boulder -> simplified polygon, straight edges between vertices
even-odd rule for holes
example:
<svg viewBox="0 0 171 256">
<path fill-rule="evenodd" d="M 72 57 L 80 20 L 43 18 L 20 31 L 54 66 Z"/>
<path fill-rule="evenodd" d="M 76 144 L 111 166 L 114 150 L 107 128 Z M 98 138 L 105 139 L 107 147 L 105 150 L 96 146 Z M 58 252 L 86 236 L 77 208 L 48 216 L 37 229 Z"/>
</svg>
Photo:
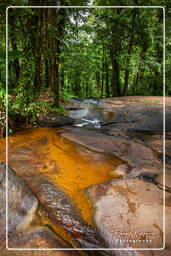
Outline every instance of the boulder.
<svg viewBox="0 0 171 256">
<path fill-rule="evenodd" d="M 37 249 L 37 251 L 33 250 L 27 250 L 27 256 L 48 256 L 46 255 L 51 256 L 75 256 L 75 255 L 79 256 L 79 255 L 69 251 L 68 252 L 66 251 L 60 251 L 62 250 L 57 251 L 53 250 L 54 251 L 48 251 L 47 253 L 47 250 L 38 251 Z M 24 256 L 26 253 L 26 251 L 12 250 L 8 250 L 5 248 L 1 248 L 0 246 L 1 256 Z"/>
<path fill-rule="evenodd" d="M 12 249 L 13 248 L 66 248 L 66 244 L 47 227 L 43 225 L 37 215 L 38 201 L 33 194 L 29 189 L 27 185 L 20 177 L 16 176 L 15 172 L 8 166 L 8 247 Z M 0 184 L 1 182 L 0 191 L 0 248 L 2 256 L 23 256 L 22 252 L 18 251 L 9 251 L 5 248 L 6 232 L 6 225 L 5 227 L 6 219 L 6 165 L 1 162 L 0 165 Z M 47 254 L 54 256 L 65 256 L 69 254 L 61 251 L 54 251 Z M 33 255 L 32 251 L 28 251 L 27 255 L 30 256 L 35 255 L 40 256 L 45 255 L 37 251 Z M 68 255 L 77 255 L 75 252 Z"/>
<path fill-rule="evenodd" d="M 150 248 L 163 248 L 163 236 L 164 232 L 163 227 L 163 190 L 154 184 L 154 183 L 137 178 L 127 178 L 125 179 L 121 179 L 113 180 L 107 183 L 94 185 L 86 189 L 85 191 L 94 206 L 95 211 L 94 214 L 94 219 L 97 229 L 109 248 L 132 248 L 134 251 L 116 251 L 116 256 L 128 256 L 151 255 L 155 256 L 162 255 L 170 255 L 171 247 L 170 248 L 171 226 L 171 204 L 166 202 L 166 252 L 162 251 L 151 251 Z M 135 248 L 147 248 L 148 251 L 140 251 Z M 166 200 L 169 201 L 170 195 L 167 191 L 166 194 Z"/>
<path fill-rule="evenodd" d="M 61 240 L 60 242 L 59 239 L 51 230 L 44 226 L 35 226 L 37 227 L 33 227 L 28 230 L 24 232 L 18 232 L 17 235 L 9 239 L 9 248 L 66 248 L 66 244 Z"/>
<path fill-rule="evenodd" d="M 118 166 L 117 167 L 114 172 L 114 173 L 117 177 L 121 178 L 125 176 L 127 176 L 130 171 L 130 170 L 129 166 L 125 164 L 122 164 Z"/>
<path fill-rule="evenodd" d="M 38 202 L 34 195 L 33 194 L 29 189 L 25 183 L 21 178 L 17 177 L 13 171 L 9 166 L 8 171 L 8 229 L 9 235 L 21 230 L 25 229 L 31 222 L 33 219 L 36 212 L 38 206 Z M 5 221 L 6 215 L 5 211 L 6 193 L 6 167 L 4 163 L 0 163 L 0 181 L 1 185 L 0 190 L 0 216 L 1 214 L 0 223 L 0 228 L 1 226 L 0 233 L 1 237 L 5 237 Z"/>
<path fill-rule="evenodd" d="M 92 150 L 95 150 L 101 152 L 106 152 L 114 155 L 126 162 L 132 167 L 147 166 L 154 166 L 159 169 L 161 168 L 161 164 L 159 160 L 157 160 L 152 150 L 149 148 L 143 145 L 127 139 L 123 139 L 119 137 L 112 137 L 114 136 L 109 137 L 108 135 L 102 134 L 96 131 L 89 130 L 85 130 L 78 128 L 72 128 L 62 132 L 61 134 L 63 137 L 82 145 Z"/>
<path fill-rule="evenodd" d="M 115 111 L 115 117 L 108 122 L 102 122 L 102 126 L 110 128 L 111 125 L 113 128 L 119 129 L 126 132 L 127 131 L 130 133 L 135 133 L 158 134 L 162 134 L 163 130 L 163 97 L 154 97 L 136 96 L 130 97 L 126 97 L 114 98 L 109 99 L 105 99 L 101 102 L 101 106 L 106 109 Z M 165 113 L 166 125 L 166 131 L 167 133 L 171 131 L 171 102 L 170 97 L 166 97 L 165 102 L 166 100 L 166 109 Z"/>
<path fill-rule="evenodd" d="M 32 177 L 25 177 L 26 182 L 32 190 L 36 195 L 42 207 L 43 207 L 45 216 L 55 225 L 62 227 L 67 234 L 72 237 L 72 244 L 76 244 L 79 248 L 100 248 L 104 246 L 103 241 L 97 234 L 94 229 L 85 222 L 80 215 L 78 210 L 68 196 L 58 185 L 54 183 L 52 178 L 48 177 L 43 177 L 40 175 Z"/>
<path fill-rule="evenodd" d="M 70 117 L 66 116 L 57 115 L 53 114 L 48 114 L 50 115 L 43 115 L 38 117 L 38 122 L 40 126 L 45 127 L 58 127 L 68 125 L 70 125 L 74 123 L 74 119 Z"/>
</svg>

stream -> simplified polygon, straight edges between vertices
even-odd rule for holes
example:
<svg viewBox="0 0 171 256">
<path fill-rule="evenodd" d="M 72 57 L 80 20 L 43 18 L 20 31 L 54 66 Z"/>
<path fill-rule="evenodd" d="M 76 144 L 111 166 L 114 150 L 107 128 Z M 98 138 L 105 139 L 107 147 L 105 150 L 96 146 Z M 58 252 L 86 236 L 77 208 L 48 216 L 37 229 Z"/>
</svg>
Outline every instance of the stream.
<svg viewBox="0 0 171 256">
<path fill-rule="evenodd" d="M 62 137 L 61 133 L 71 128 L 47 128 L 33 128 L 18 132 L 9 137 L 9 165 L 26 183 L 36 196 L 40 204 L 38 213 L 42 222 L 46 225 L 50 226 L 53 231 L 65 242 L 67 247 L 96 248 L 100 248 L 105 247 L 103 240 L 99 236 L 96 231 L 93 220 L 93 206 L 85 194 L 85 189 L 91 185 L 105 182 L 114 178 L 114 171 L 117 166 L 122 163 L 119 159 L 110 154 L 96 152 L 68 140 Z M 84 100 L 81 104 L 81 109 L 69 111 L 69 116 L 76 120 L 73 127 L 80 127 L 85 133 L 87 129 L 99 129 L 101 121 L 111 120 L 115 113 L 104 111 L 98 104 L 99 100 Z M 5 156 L 5 151 L 1 149 L 1 155 L 0 160 L 4 162 Z M 1 138 L 3 144 L 6 142 Z"/>
<path fill-rule="evenodd" d="M 134 248 L 134 251 L 122 252 L 123 256 L 140 254 L 138 248 L 161 248 L 163 243 L 163 231 L 162 221 L 163 207 L 161 203 L 163 199 L 163 169 L 162 160 L 163 146 L 162 129 L 163 125 L 162 114 L 162 97 L 149 97 L 132 96 L 127 97 L 93 100 L 95 99 L 83 100 L 74 99 L 65 107 L 68 111 L 65 117 L 50 114 L 46 116 L 44 126 L 35 127 L 23 129 L 8 137 L 8 155 L 10 188 L 9 193 L 9 243 L 10 248 L 61 248 L 76 249 L 67 253 L 73 256 L 80 256 L 121 255 L 116 251 L 109 251 L 109 248 Z M 170 242 L 167 237 L 170 237 L 170 218 L 171 214 L 170 197 L 171 178 L 170 173 L 170 163 L 167 159 L 171 156 L 170 128 L 171 118 L 170 114 L 171 102 L 169 97 L 166 107 L 166 179 L 166 245 L 170 248 Z M 1 234 L 5 220 L 5 211 L 3 207 L 5 200 L 5 171 L 4 164 L 0 163 L 1 191 Z M 5 162 L 6 155 L 4 138 L 0 138 L 0 162 Z M 149 239 L 145 240 L 141 233 L 135 237 L 131 234 L 136 234 L 137 230 L 144 230 L 149 231 Z M 127 232 L 116 233 L 124 228 Z M 133 238 L 138 238 L 135 243 Z"/>
<path fill-rule="evenodd" d="M 101 107 L 100 106 L 100 100 L 89 99 L 87 100 L 82 101 L 81 105 L 81 109 L 70 111 L 69 116 L 75 119 L 75 126 L 79 127 L 90 128 L 95 128 L 97 129 L 101 127 L 100 123 L 103 121 L 107 121 L 113 118 L 114 116 L 114 112 L 108 111 L 107 111 Z"/>
</svg>

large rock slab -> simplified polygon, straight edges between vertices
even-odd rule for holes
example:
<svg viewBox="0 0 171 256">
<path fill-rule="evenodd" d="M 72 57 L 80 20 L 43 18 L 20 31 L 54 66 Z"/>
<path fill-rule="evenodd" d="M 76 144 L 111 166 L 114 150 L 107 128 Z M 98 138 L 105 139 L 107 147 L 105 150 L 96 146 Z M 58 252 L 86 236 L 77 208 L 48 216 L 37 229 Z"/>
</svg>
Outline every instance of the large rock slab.
<svg viewBox="0 0 171 256">
<path fill-rule="evenodd" d="M 57 236 L 55 236 L 55 235 L 51 230 L 44 226 L 37 226 L 30 228 L 30 229 L 23 232 L 18 232 L 17 235 L 9 239 L 9 248 L 64 248 L 67 246 L 61 240 L 60 242 Z"/>
<path fill-rule="evenodd" d="M 74 254 L 73 252 L 59 251 L 49 251 L 45 250 L 41 251 L 35 250 L 27 250 L 27 256 L 67 256 L 69 255 L 74 256 L 79 254 Z M 1 256 L 24 256 L 26 255 L 26 251 L 24 250 L 25 251 L 14 250 L 16 251 L 12 250 L 8 250 L 5 248 L 1 248 L 0 246 Z"/>
<path fill-rule="evenodd" d="M 110 248 L 146 248 L 150 251 L 141 251 L 135 249 L 132 251 L 116 251 L 116 256 L 127 256 L 151 255 L 156 256 L 161 255 L 165 256 L 170 255 L 171 249 L 170 245 L 171 233 L 171 214 L 170 193 L 166 191 L 166 249 L 163 251 L 151 251 L 150 248 L 163 248 L 163 236 L 164 232 L 163 227 L 163 190 L 151 182 L 146 182 L 142 179 L 136 178 L 129 178 L 127 179 L 122 179 L 114 180 L 110 182 L 91 186 L 85 192 L 93 203 L 95 209 L 94 220 L 98 230 L 106 242 L 107 246 Z M 159 176 L 159 181 L 162 182 L 162 177 Z M 171 185 L 168 181 L 167 186 L 171 186 Z"/>
<path fill-rule="evenodd" d="M 26 182 L 32 190 L 36 195 L 45 213 L 45 214 L 52 223 L 63 228 L 72 239 L 72 241 L 77 247 L 84 248 L 101 248 L 104 246 L 103 241 L 97 234 L 95 230 L 85 222 L 79 214 L 77 209 L 70 199 L 67 194 L 64 193 L 60 187 L 55 184 L 51 178 L 47 177 L 43 177 L 40 175 L 32 177 L 25 177 Z"/>
<path fill-rule="evenodd" d="M 59 237 L 55 235 L 52 231 L 43 225 L 37 214 L 38 205 L 38 201 L 26 184 L 21 178 L 17 176 L 13 170 L 8 166 L 8 247 L 12 249 L 13 248 L 66 248 L 66 243 L 60 241 Z M 0 165 L 0 217 L 0 243 L 1 255 L 15 255 L 13 251 L 8 251 L 5 249 L 6 245 L 6 224 L 5 226 L 6 220 L 6 168 L 5 164 L 1 162 Z M 62 256 L 67 254 L 60 252 L 51 255 L 57 255 Z M 30 251 L 27 255 L 33 255 Z M 38 253 L 34 255 L 42 255 Z M 16 255 L 21 255 L 20 253 Z"/>
<path fill-rule="evenodd" d="M 115 111 L 115 117 L 107 123 L 102 123 L 102 126 L 110 125 L 108 129 L 110 129 L 110 126 L 117 128 L 123 131 L 131 133 L 135 132 L 138 133 L 161 134 L 163 131 L 163 97 L 149 97 L 136 96 L 132 97 L 125 97 L 105 99 L 101 101 L 101 105 L 105 108 L 109 110 L 109 109 Z M 166 132 L 171 132 L 171 98 L 166 96 L 166 110 L 165 114 L 166 124 Z"/>
<path fill-rule="evenodd" d="M 156 167 L 161 172 L 162 168 L 160 161 L 156 159 L 155 154 L 154 156 L 153 150 L 143 145 L 127 139 L 125 139 L 118 137 L 114 137 L 99 133 L 99 132 L 88 130 L 83 130 L 79 128 L 73 128 L 63 131 L 65 132 L 61 132 L 61 135 L 66 138 L 77 143 L 96 151 L 110 153 L 127 162 L 127 164 L 131 166 L 132 167 L 140 166 L 144 166 L 146 165 Z"/>
<path fill-rule="evenodd" d="M 8 171 L 8 229 L 9 235 L 15 233 L 15 232 L 25 228 L 30 224 L 33 219 L 36 212 L 38 206 L 38 202 L 34 195 L 33 194 L 28 188 L 24 182 L 18 177 L 15 174 L 9 166 Z M 0 230 L 0 234 L 3 238 L 5 235 L 5 221 L 6 215 L 5 211 L 6 193 L 6 168 L 4 163 L 0 163 L 0 181 L 1 185 L 0 190 L 0 216 L 1 214 L 0 223 L 1 228 Z"/>
<path fill-rule="evenodd" d="M 57 115 L 53 114 L 48 114 L 50 115 L 43 115 L 38 117 L 38 121 L 40 126 L 45 127 L 58 127 L 68 125 L 70 125 L 74 123 L 74 119 L 70 117 L 66 116 Z"/>
</svg>

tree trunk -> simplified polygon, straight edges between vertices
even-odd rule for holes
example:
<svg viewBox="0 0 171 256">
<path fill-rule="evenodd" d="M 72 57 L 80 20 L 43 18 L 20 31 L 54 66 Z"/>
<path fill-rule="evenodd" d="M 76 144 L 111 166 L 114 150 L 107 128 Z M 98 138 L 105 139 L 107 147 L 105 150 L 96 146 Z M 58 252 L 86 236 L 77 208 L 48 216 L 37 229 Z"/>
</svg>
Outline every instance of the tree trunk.
<svg viewBox="0 0 171 256">
<path fill-rule="evenodd" d="M 131 54 L 134 44 L 135 35 L 134 34 L 134 28 L 135 24 L 136 16 L 139 11 L 139 10 L 135 8 L 131 11 L 133 11 L 132 20 L 131 31 L 131 35 L 130 40 L 128 46 L 128 55 L 126 59 L 126 64 L 127 66 L 125 70 L 125 80 L 124 84 L 123 95 L 127 95 L 128 88 L 129 82 L 130 67 L 129 67 L 131 59 Z"/>
<path fill-rule="evenodd" d="M 110 96 L 109 87 L 109 74 L 108 67 L 108 63 L 105 63 L 105 67 L 106 77 L 106 85 L 105 89 L 106 93 L 106 97 L 109 97 Z"/>
<path fill-rule="evenodd" d="M 103 95 L 104 93 L 104 64 L 102 65 L 102 69 L 101 82 L 101 97 L 105 96 Z"/>
<path fill-rule="evenodd" d="M 97 89 L 99 92 L 100 86 L 100 76 L 99 71 L 96 71 L 96 83 Z"/>
<path fill-rule="evenodd" d="M 42 8 L 38 10 L 37 25 L 37 35 L 36 39 L 35 54 L 35 70 L 34 87 L 35 89 L 38 94 L 40 93 L 43 81 L 43 49 L 44 39 L 43 32 L 44 12 L 44 8 Z"/>
<path fill-rule="evenodd" d="M 55 8 L 51 9 L 49 8 L 48 16 L 49 22 L 51 26 L 49 33 L 50 34 L 49 39 L 49 46 L 50 54 L 48 55 L 50 59 L 52 65 L 51 70 L 51 72 L 49 72 L 50 78 L 51 89 L 53 93 L 54 99 L 54 105 L 57 107 L 61 106 L 60 105 L 60 73 L 59 69 L 60 61 L 60 49 L 61 41 L 63 34 L 64 25 L 65 21 L 65 10 L 62 8 L 57 9 Z M 56 18 L 60 16 L 60 20 Z M 56 33 L 53 32 L 55 31 Z M 50 64 L 49 67 L 51 66 Z"/>
<path fill-rule="evenodd" d="M 130 40 L 128 48 L 128 57 L 126 59 L 126 65 L 128 65 L 125 71 L 125 80 L 124 84 L 123 95 L 127 95 L 129 80 L 130 69 L 129 67 L 131 59 L 131 55 L 130 57 L 131 54 L 134 42 L 134 34 L 132 34 Z"/>
<path fill-rule="evenodd" d="M 16 78 L 16 85 L 17 85 L 20 73 L 20 64 L 19 59 L 20 58 L 16 57 L 15 56 L 13 64 L 14 66 Z M 10 34 L 11 40 L 11 44 L 13 52 L 17 53 L 18 49 L 17 44 L 15 33 L 13 30 L 12 30 Z M 14 15 L 11 15 L 10 18 L 10 22 L 13 26 L 15 23 Z"/>
<path fill-rule="evenodd" d="M 146 43 L 143 43 L 141 51 L 139 58 L 138 68 L 136 76 L 136 79 L 134 85 L 134 90 L 135 94 L 139 93 L 140 85 L 140 84 L 142 80 L 144 70 L 145 69 L 141 67 L 141 65 L 143 62 L 145 58 L 147 49 L 148 49 L 148 47 Z"/>
<path fill-rule="evenodd" d="M 119 61 L 118 63 L 117 59 L 119 48 L 118 50 L 120 44 L 118 39 L 116 35 L 117 29 L 118 28 L 114 25 L 112 29 L 112 39 L 111 54 L 112 72 L 111 86 L 112 90 L 112 97 L 119 96 L 120 96 L 120 76 Z M 120 12 L 120 8 L 118 8 L 117 11 L 118 15 Z"/>
<path fill-rule="evenodd" d="M 120 75 L 119 68 L 119 64 L 115 58 L 113 58 L 112 61 L 112 86 L 111 84 L 112 90 L 112 97 L 119 96 L 120 96 Z"/>
<path fill-rule="evenodd" d="M 20 72 L 20 67 L 19 58 L 17 57 L 15 57 L 14 61 L 13 65 L 14 64 L 15 73 L 16 77 L 16 86 L 19 78 Z M 12 50 L 15 52 L 17 52 L 18 49 L 15 37 L 13 33 L 11 35 L 11 40 Z"/>
</svg>

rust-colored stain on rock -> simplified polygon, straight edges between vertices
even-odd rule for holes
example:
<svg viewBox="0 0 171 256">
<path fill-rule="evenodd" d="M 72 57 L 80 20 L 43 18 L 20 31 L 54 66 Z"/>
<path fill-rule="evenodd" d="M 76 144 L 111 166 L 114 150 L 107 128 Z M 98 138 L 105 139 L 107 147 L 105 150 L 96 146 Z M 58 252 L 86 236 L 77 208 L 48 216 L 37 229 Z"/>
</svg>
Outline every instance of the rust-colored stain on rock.
<svg viewBox="0 0 171 256">
<path fill-rule="evenodd" d="M 83 189 L 91 185 L 105 182 L 114 178 L 112 172 L 121 162 L 112 155 L 94 152 L 90 151 L 82 146 L 73 143 L 59 135 L 60 128 L 36 128 L 20 132 L 12 136 L 9 136 L 9 165 L 15 170 L 18 175 L 23 176 L 23 175 L 28 176 L 36 174 L 40 174 L 51 177 L 51 179 L 67 193 L 80 212 L 82 217 L 88 224 L 92 224 L 92 212 L 91 205 L 84 193 Z M 0 160 L 5 160 L 5 151 L 2 150 Z M 4 146 L 5 140 L 1 138 L 1 141 Z"/>
</svg>

